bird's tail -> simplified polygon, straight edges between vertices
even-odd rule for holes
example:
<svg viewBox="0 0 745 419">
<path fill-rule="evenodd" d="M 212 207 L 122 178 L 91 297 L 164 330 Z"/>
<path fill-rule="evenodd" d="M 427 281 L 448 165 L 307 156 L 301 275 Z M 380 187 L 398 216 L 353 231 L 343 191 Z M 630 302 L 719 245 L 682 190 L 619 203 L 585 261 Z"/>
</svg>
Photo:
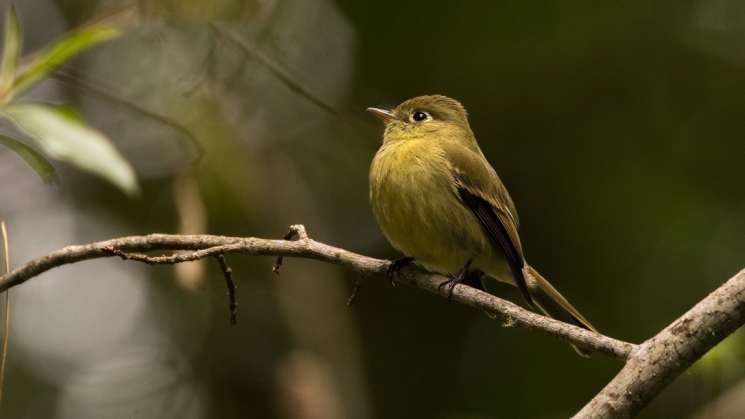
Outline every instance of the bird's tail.
<svg viewBox="0 0 745 419">
<path fill-rule="evenodd" d="M 547 315 L 558 320 L 578 326 L 594 332 L 598 332 L 587 319 L 573 306 L 544 278 L 533 268 L 525 263 L 523 270 L 523 274 L 528 285 L 529 291 L 534 303 Z M 590 356 L 588 352 L 582 349 L 572 345 L 577 353 L 585 357 Z"/>
</svg>

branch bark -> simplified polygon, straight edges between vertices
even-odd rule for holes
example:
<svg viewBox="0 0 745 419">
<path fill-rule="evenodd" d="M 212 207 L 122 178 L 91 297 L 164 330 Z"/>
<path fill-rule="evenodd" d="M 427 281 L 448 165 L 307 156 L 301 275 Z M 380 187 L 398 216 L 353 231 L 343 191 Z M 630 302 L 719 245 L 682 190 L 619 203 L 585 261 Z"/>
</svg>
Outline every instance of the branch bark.
<svg viewBox="0 0 745 419">
<path fill-rule="evenodd" d="M 742 270 L 679 318 L 656 335 L 638 346 L 623 368 L 610 383 L 574 416 L 574 419 L 605 418 L 627 418 L 632 417 L 651 401 L 657 394 L 698 359 L 745 323 L 745 270 Z"/>
<path fill-rule="evenodd" d="M 278 240 L 207 235 L 176 235 L 158 234 L 124 237 L 89 244 L 68 246 L 27 263 L 0 277 L 0 292 L 21 284 L 26 281 L 56 267 L 91 259 L 118 256 L 124 259 L 152 264 L 172 264 L 232 253 L 261 256 L 294 257 L 314 259 L 347 267 L 361 276 L 389 280 L 388 271 L 391 262 L 365 256 L 310 239 L 302 226 L 293 226 L 290 237 L 297 237 L 297 240 Z M 513 325 L 543 331 L 579 346 L 623 360 L 627 358 L 635 345 L 602 335 L 531 312 L 513 303 L 464 285 L 458 285 L 453 289 L 452 300 L 491 313 L 500 314 L 507 320 L 504 325 Z M 439 286 L 449 278 L 421 270 L 415 266 L 407 266 L 400 271 L 395 281 L 423 289 L 447 298 L 447 288 Z M 156 256 L 140 254 L 133 252 L 174 251 L 190 251 L 191 252 Z"/>
<path fill-rule="evenodd" d="M 614 379 L 577 414 L 574 418 L 630 418 L 646 405 L 670 382 L 715 345 L 745 323 L 745 270 L 743 270 L 658 334 L 639 346 L 596 333 L 534 313 L 508 301 L 461 284 L 455 286 L 452 292 L 452 300 L 504 318 L 506 326 L 518 326 L 542 331 L 584 348 L 626 361 L 625 365 Z M 118 256 L 124 259 L 152 264 L 174 264 L 234 253 L 259 256 L 274 256 L 279 259 L 272 269 L 278 272 L 282 257 L 295 257 L 313 259 L 343 266 L 364 277 L 389 280 L 388 270 L 391 265 L 390 261 L 372 258 L 312 240 L 301 225 L 295 225 L 284 240 L 206 235 L 173 235 L 159 234 L 126 237 L 82 245 L 69 246 L 29 262 L 0 277 L 0 293 L 56 267 L 91 259 Z M 397 282 L 413 286 L 447 298 L 448 288 L 439 286 L 449 278 L 421 270 L 415 266 L 410 265 L 403 268 L 396 277 Z M 184 253 L 150 256 L 139 252 L 150 252 L 154 251 L 188 251 Z"/>
</svg>

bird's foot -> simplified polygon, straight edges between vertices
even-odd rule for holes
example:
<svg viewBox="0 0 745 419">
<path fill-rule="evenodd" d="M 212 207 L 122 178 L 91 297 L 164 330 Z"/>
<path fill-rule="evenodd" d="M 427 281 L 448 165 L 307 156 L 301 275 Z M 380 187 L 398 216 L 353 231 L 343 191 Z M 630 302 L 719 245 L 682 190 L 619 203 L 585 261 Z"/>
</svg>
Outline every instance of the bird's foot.
<svg viewBox="0 0 745 419">
<path fill-rule="evenodd" d="M 453 291 L 455 286 L 456 285 L 462 282 L 469 277 L 470 273 L 470 266 L 473 261 L 469 259 L 457 275 L 453 276 L 447 280 L 438 285 L 438 291 L 445 287 L 447 288 L 447 296 L 448 302 L 452 300 Z"/>
<path fill-rule="evenodd" d="M 470 269 L 465 275 L 461 283 L 477 289 L 482 291 L 486 291 L 483 285 L 483 280 L 486 275 L 484 272 L 478 269 Z"/>
<path fill-rule="evenodd" d="M 438 285 L 438 290 L 440 290 L 444 287 L 448 288 L 447 289 L 447 297 L 448 301 L 452 301 L 452 295 L 455 285 L 461 282 L 463 278 L 462 279 L 460 275 L 456 275 L 449 278 Z"/>
<path fill-rule="evenodd" d="M 387 274 L 391 281 L 391 286 L 397 287 L 396 278 L 399 274 L 401 270 L 406 266 L 413 263 L 416 260 L 412 257 L 403 257 L 393 261 L 389 266 L 387 270 Z"/>
</svg>

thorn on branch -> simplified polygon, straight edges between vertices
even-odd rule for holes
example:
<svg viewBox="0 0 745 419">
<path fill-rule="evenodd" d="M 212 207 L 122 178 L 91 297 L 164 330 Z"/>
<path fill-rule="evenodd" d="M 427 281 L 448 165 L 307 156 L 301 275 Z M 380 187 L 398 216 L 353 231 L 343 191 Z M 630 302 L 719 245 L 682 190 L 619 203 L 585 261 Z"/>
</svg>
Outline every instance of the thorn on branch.
<svg viewBox="0 0 745 419">
<path fill-rule="evenodd" d="M 214 256 L 217 260 L 223 273 L 227 287 L 229 301 L 230 321 L 230 325 L 237 325 L 237 319 L 238 305 L 236 299 L 236 284 L 232 276 L 232 269 L 227 264 L 223 254 L 218 254 Z"/>
<path fill-rule="evenodd" d="M 285 240 L 308 240 L 309 237 L 305 228 L 303 224 L 295 224 L 290 226 L 288 233 L 282 238 Z M 283 256 L 278 256 L 272 268 L 272 271 L 274 274 L 279 276 L 281 267 L 283 262 Z"/>
<path fill-rule="evenodd" d="M 354 287 L 351 294 L 348 299 L 346 305 L 351 308 L 352 304 L 356 301 L 358 295 L 361 288 L 361 284 L 359 280 L 358 279 L 355 283 Z"/>
</svg>

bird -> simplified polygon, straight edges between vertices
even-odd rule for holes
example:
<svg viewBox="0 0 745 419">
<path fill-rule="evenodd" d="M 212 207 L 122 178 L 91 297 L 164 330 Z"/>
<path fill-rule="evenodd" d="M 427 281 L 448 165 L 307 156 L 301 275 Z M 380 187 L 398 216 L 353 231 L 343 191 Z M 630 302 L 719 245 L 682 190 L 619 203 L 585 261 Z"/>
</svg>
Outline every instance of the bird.
<svg viewBox="0 0 745 419">
<path fill-rule="evenodd" d="M 490 280 L 502 281 L 517 287 L 529 306 L 555 319 L 597 332 L 590 322 L 555 288 L 526 261 L 518 232 L 519 220 L 515 205 L 507 189 L 482 152 L 469 123 L 467 111 L 459 101 L 442 95 L 424 95 L 407 100 L 392 109 L 371 107 L 366 110 L 384 121 L 383 141 L 371 162 L 369 174 L 370 198 L 373 213 L 384 235 L 391 245 L 405 256 L 390 265 L 394 271 L 409 263 L 414 263 L 428 270 L 448 277 L 449 297 L 456 283 L 468 280 L 486 291 Z M 586 350 L 573 346 L 580 355 L 587 356 Z"/>
</svg>

